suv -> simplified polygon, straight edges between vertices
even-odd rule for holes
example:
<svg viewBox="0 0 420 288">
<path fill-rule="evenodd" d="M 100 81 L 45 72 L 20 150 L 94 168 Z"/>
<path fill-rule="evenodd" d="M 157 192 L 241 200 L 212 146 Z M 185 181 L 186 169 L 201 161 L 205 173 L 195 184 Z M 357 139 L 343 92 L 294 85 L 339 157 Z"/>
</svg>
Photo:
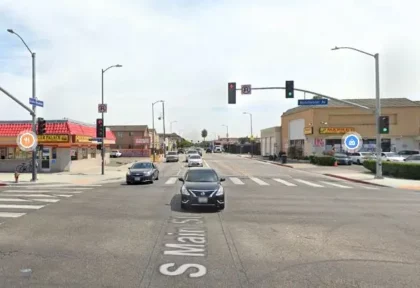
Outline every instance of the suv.
<svg viewBox="0 0 420 288">
<path fill-rule="evenodd" d="M 123 153 L 119 152 L 119 150 L 113 150 L 112 152 L 111 150 L 110 157 L 111 158 L 118 158 L 122 156 L 122 154 Z"/>
<path fill-rule="evenodd" d="M 178 162 L 179 160 L 179 156 L 177 152 L 173 151 L 168 151 L 170 152 L 167 152 L 166 158 L 166 162 Z"/>
</svg>

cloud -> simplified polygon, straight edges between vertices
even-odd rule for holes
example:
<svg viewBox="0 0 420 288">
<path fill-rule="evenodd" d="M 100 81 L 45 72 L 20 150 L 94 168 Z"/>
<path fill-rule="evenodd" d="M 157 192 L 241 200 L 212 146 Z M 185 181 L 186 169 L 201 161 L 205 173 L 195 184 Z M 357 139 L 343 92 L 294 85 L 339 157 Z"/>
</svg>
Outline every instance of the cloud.
<svg viewBox="0 0 420 288">
<path fill-rule="evenodd" d="M 101 70 L 118 63 L 124 67 L 109 69 L 104 76 L 104 98 L 109 107 L 105 120 L 106 124 L 152 124 L 151 102 L 164 99 L 168 131 L 170 121 L 178 121 L 172 128 L 191 139 L 200 139 L 200 131 L 206 127 L 210 136 L 226 134 L 224 124 L 229 126 L 230 136 L 249 135 L 249 123 L 244 111 L 253 113 L 253 130 L 257 135 L 260 129 L 280 124 L 281 113 L 296 105 L 297 100 L 286 100 L 282 90 L 253 91 L 251 95 L 238 95 L 237 105 L 227 105 L 227 81 L 256 86 L 283 86 L 285 80 L 295 80 L 295 87 L 316 91 L 339 98 L 365 98 L 374 96 L 374 61 L 367 56 L 350 51 L 330 51 L 333 46 L 352 46 L 374 53 L 379 52 L 381 57 L 381 97 L 411 97 L 420 100 L 419 60 L 415 53 L 420 47 L 420 41 L 413 33 L 420 23 L 415 13 L 420 5 L 414 1 L 339 1 L 325 0 L 315 1 L 185 1 L 98 1 L 3 0 L 0 4 L 0 38 L 0 85 L 24 102 L 31 96 L 31 57 L 17 37 L 6 32 L 7 27 L 16 30 L 37 54 L 37 96 L 45 102 L 45 108 L 38 109 L 47 120 L 66 117 L 93 123 L 97 116 L 97 105 L 101 100 Z M 29 119 L 29 115 L 5 96 L 1 94 L 0 119 Z M 162 109 L 156 106 L 156 116 Z"/>
</svg>

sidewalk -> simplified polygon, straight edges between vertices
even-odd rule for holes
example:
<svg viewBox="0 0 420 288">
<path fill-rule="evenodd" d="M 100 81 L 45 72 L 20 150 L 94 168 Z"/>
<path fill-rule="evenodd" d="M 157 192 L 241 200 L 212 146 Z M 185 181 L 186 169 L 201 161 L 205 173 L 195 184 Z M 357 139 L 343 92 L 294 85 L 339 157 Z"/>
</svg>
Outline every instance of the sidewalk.
<svg viewBox="0 0 420 288">
<path fill-rule="evenodd" d="M 382 179 L 375 179 L 375 175 L 366 170 L 366 172 L 358 172 L 354 170 L 346 169 L 341 167 L 319 166 L 307 163 L 292 163 L 282 164 L 278 161 L 274 161 L 266 160 L 262 157 L 258 155 L 251 158 L 250 155 L 237 155 L 243 158 L 252 159 L 259 161 L 265 162 L 280 166 L 301 170 L 308 172 L 319 174 L 340 179 L 354 182 L 359 183 L 385 187 L 391 187 L 401 189 L 420 191 L 420 180 L 400 179 L 389 177 L 385 177 Z"/>
</svg>

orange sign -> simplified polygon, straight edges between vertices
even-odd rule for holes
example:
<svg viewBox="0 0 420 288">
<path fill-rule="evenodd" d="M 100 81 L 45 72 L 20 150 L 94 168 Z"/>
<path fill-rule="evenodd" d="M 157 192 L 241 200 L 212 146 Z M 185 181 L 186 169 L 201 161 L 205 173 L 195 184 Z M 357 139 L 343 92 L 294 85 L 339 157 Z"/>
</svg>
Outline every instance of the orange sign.
<svg viewBox="0 0 420 288">
<path fill-rule="evenodd" d="M 313 134 L 313 127 L 305 127 L 304 129 L 304 133 L 305 135 L 309 135 Z"/>
<path fill-rule="evenodd" d="M 20 149 L 24 151 L 32 151 L 37 145 L 37 139 L 36 134 L 31 131 L 24 131 L 19 134 L 17 138 L 17 144 Z"/>
<path fill-rule="evenodd" d="M 349 127 L 322 127 L 320 128 L 319 129 L 319 134 L 345 134 L 349 132 L 354 132 L 355 130 L 355 128 Z"/>
</svg>

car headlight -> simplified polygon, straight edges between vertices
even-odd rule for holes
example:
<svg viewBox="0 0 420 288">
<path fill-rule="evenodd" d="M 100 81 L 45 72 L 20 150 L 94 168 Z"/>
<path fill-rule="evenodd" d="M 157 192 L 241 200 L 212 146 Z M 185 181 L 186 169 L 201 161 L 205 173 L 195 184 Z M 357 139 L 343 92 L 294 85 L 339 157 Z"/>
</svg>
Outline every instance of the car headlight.
<svg viewBox="0 0 420 288">
<path fill-rule="evenodd" d="M 152 171 L 148 171 L 144 173 L 146 176 L 150 176 L 152 173 Z"/>
<path fill-rule="evenodd" d="M 129 170 L 127 173 L 127 176 L 130 176 L 131 175 Z"/>
<path fill-rule="evenodd" d="M 216 196 L 220 196 L 224 194 L 224 190 L 223 186 L 220 186 L 216 194 Z"/>
<path fill-rule="evenodd" d="M 186 188 L 184 187 L 186 186 L 182 186 L 181 189 L 181 194 L 189 196 L 190 194 Z"/>
</svg>

